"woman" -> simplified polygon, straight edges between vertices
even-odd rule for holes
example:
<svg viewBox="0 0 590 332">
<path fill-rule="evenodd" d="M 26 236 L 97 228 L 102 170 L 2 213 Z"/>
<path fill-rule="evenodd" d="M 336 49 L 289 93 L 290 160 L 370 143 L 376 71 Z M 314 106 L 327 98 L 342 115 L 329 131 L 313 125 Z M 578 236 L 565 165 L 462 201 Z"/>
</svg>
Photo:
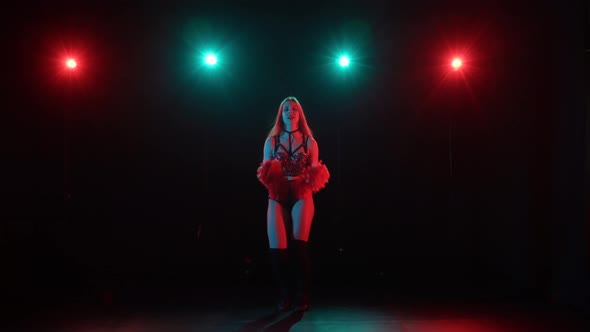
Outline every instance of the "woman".
<svg viewBox="0 0 590 332">
<path fill-rule="evenodd" d="M 270 131 L 264 145 L 262 162 L 257 172 L 258 178 L 268 190 L 267 228 L 272 266 L 279 292 L 278 311 L 286 311 L 291 308 L 292 298 L 295 311 L 305 311 L 309 309 L 309 288 L 310 266 L 308 251 L 308 240 L 315 209 L 314 205 L 313 194 L 324 187 L 330 176 L 326 167 L 318 158 L 319 149 L 305 118 L 302 107 L 295 97 L 287 97 L 280 104 L 274 125 Z M 291 293 L 287 278 L 289 274 L 289 257 L 288 248 L 292 249 L 292 260 L 296 268 L 293 271 L 296 282 L 294 294 Z M 290 246 L 287 240 L 291 240 Z"/>
</svg>

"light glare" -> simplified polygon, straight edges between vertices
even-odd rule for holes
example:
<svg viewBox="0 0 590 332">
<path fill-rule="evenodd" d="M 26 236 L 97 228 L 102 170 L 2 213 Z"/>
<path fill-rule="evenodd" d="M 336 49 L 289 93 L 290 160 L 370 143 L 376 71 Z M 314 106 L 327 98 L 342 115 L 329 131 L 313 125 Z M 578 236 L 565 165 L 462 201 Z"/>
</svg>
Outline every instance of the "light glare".
<svg viewBox="0 0 590 332">
<path fill-rule="evenodd" d="M 462 65 L 462 62 L 460 58 L 455 58 L 453 59 L 451 64 L 454 69 L 454 70 L 458 70 Z"/>
<path fill-rule="evenodd" d="M 66 66 L 71 69 L 74 69 L 77 65 L 76 61 L 73 59 L 68 59 L 66 62 Z"/>
<path fill-rule="evenodd" d="M 211 53 L 208 53 L 205 58 L 205 62 L 209 65 L 215 65 L 217 63 L 217 59 L 215 55 Z"/>
<path fill-rule="evenodd" d="M 350 61 L 348 57 L 347 56 L 343 56 L 339 58 L 339 63 L 341 67 L 348 67 L 350 63 Z"/>
</svg>

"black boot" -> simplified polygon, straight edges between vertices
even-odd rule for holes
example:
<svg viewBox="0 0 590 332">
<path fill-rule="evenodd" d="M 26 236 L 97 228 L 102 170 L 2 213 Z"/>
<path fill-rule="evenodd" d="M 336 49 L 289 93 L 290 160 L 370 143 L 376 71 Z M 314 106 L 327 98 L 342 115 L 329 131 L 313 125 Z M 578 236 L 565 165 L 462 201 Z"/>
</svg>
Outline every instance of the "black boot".
<svg viewBox="0 0 590 332">
<path fill-rule="evenodd" d="M 301 312 L 309 310 L 310 271 L 311 267 L 308 251 L 308 244 L 306 241 L 298 240 L 293 240 L 292 250 L 293 250 L 295 266 L 296 288 L 294 306 L 295 311 Z"/>
<path fill-rule="evenodd" d="M 289 293 L 288 282 L 289 273 L 288 254 L 288 249 L 277 249 L 271 248 L 270 251 L 271 264 L 276 286 L 277 286 L 278 290 L 278 298 L 277 311 L 282 312 L 290 310 L 291 304 Z"/>
</svg>

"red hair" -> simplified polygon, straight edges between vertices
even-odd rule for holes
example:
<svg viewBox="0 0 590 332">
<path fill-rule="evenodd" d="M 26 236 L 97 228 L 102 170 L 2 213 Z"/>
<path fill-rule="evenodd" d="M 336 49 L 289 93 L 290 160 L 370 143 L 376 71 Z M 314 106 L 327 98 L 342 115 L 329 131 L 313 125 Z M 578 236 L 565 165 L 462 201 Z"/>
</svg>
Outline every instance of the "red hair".
<svg viewBox="0 0 590 332">
<path fill-rule="evenodd" d="M 285 130 L 285 125 L 282 118 L 283 107 L 286 102 L 295 102 L 299 106 L 300 114 L 298 124 L 298 128 L 303 134 L 305 136 L 313 137 L 312 132 L 307 123 L 307 121 L 300 103 L 295 97 L 289 96 L 283 100 L 280 104 L 276 118 L 274 124 L 269 133 L 267 137 L 270 137 L 278 135 Z"/>
</svg>

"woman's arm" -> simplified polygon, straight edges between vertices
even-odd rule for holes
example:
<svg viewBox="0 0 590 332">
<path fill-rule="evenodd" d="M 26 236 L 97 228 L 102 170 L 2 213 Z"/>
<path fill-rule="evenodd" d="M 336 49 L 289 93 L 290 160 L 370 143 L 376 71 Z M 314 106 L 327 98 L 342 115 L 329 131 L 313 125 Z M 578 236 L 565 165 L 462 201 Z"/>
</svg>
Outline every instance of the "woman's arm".
<svg viewBox="0 0 590 332">
<path fill-rule="evenodd" d="M 308 149 L 310 156 L 310 167 L 307 168 L 305 175 L 305 181 L 311 188 L 314 193 L 324 188 L 330 177 L 329 172 L 327 168 L 319 158 L 319 150 L 317 141 L 312 138 L 308 142 Z"/>
<path fill-rule="evenodd" d="M 268 137 L 265 142 L 263 150 L 263 158 L 262 162 L 264 162 L 271 159 L 272 157 L 272 141 L 271 137 Z"/>
<path fill-rule="evenodd" d="M 319 163 L 319 149 L 317 141 L 312 137 L 310 137 L 307 143 L 310 157 L 310 162 L 311 166 L 317 166 Z"/>
<path fill-rule="evenodd" d="M 272 138 L 267 138 L 264 145 L 263 154 L 263 160 L 257 170 L 257 177 L 262 184 L 270 190 L 282 176 L 282 168 L 281 163 L 277 161 L 272 159 Z"/>
</svg>

